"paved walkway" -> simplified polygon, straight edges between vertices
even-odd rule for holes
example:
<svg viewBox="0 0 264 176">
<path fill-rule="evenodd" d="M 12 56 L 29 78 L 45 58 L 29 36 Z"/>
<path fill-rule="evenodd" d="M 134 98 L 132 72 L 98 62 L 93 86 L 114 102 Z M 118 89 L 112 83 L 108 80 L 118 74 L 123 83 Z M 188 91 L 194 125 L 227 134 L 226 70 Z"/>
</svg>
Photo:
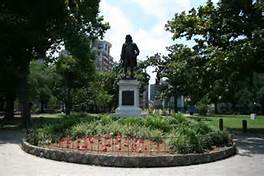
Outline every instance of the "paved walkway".
<svg viewBox="0 0 264 176">
<path fill-rule="evenodd" d="M 198 165 L 179 167 L 157 168 L 119 168 L 103 167 L 84 165 L 61 162 L 35 157 L 22 151 L 19 144 L 23 136 L 21 131 L 15 130 L 0 130 L 0 176 L 76 176 L 119 176 L 175 176 L 200 176 L 210 175 L 225 176 L 223 175 L 232 176 L 264 176 L 264 135 L 237 135 L 236 140 L 239 148 L 239 152 L 236 156 L 223 160 L 211 163 Z"/>
</svg>

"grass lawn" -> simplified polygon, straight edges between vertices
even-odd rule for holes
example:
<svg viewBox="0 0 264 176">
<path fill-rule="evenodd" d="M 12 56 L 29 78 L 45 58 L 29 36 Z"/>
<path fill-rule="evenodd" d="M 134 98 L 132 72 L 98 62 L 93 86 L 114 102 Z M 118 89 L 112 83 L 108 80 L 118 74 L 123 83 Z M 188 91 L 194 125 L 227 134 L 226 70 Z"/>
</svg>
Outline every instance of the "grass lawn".
<svg viewBox="0 0 264 176">
<path fill-rule="evenodd" d="M 61 118 L 63 114 L 59 113 L 53 114 L 47 113 L 43 113 L 45 114 L 31 114 L 31 117 L 32 125 L 35 125 L 43 123 L 48 122 L 56 121 L 56 119 Z M 3 128 L 20 128 L 21 122 L 22 120 L 21 115 L 17 114 L 13 117 L 13 118 L 8 120 L 2 121 L 4 118 L 4 116 L 0 116 L 0 129 Z"/>
<path fill-rule="evenodd" d="M 257 116 L 256 120 L 253 120 L 249 118 L 249 115 L 215 115 L 213 116 L 203 117 L 208 123 L 218 127 L 219 119 L 222 118 L 224 123 L 224 128 L 231 130 L 241 130 L 242 128 L 242 120 L 247 120 L 247 125 L 249 133 L 250 132 L 264 133 L 264 116 Z"/>
</svg>

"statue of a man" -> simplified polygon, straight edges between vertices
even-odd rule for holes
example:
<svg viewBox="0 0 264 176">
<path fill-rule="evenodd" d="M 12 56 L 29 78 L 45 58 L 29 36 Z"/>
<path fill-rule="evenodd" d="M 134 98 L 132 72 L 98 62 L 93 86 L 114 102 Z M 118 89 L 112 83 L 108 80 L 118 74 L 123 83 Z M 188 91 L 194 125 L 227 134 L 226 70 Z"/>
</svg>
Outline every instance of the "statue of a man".
<svg viewBox="0 0 264 176">
<path fill-rule="evenodd" d="M 121 58 L 122 67 L 124 68 L 125 78 L 127 75 L 127 69 L 129 66 L 130 70 L 130 74 L 131 72 L 130 78 L 134 78 L 134 73 L 133 75 L 134 67 L 138 66 L 137 65 L 137 56 L 138 56 L 140 52 L 136 44 L 134 43 L 133 42 L 131 35 L 126 35 L 126 40 L 122 47 Z"/>
</svg>

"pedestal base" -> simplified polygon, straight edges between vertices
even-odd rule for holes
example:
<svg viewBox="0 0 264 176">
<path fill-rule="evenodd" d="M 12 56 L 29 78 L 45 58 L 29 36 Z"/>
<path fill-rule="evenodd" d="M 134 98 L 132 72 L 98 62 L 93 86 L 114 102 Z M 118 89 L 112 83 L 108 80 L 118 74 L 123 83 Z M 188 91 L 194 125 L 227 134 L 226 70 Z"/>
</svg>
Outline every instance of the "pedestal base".
<svg viewBox="0 0 264 176">
<path fill-rule="evenodd" d="M 128 106 L 127 107 L 123 106 L 119 107 L 115 110 L 115 116 L 125 117 L 134 116 L 141 116 L 142 114 L 142 112 L 141 108 L 132 107 Z"/>
<path fill-rule="evenodd" d="M 140 116 L 142 115 L 142 111 L 140 107 L 139 109 L 139 85 L 140 83 L 136 80 L 121 80 L 118 82 L 119 88 L 119 105 L 115 112 L 114 116 L 124 117 L 135 116 Z"/>
</svg>

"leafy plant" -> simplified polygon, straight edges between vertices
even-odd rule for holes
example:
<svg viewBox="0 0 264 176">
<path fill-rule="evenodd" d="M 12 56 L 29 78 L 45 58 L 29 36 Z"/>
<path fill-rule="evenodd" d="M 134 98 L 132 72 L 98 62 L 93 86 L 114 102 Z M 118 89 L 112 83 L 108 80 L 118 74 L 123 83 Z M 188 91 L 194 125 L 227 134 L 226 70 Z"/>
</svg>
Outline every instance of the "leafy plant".
<svg viewBox="0 0 264 176">
<path fill-rule="evenodd" d="M 149 117 L 145 119 L 145 123 L 144 123 L 146 127 L 148 127 L 152 129 L 156 129 L 161 130 L 165 132 L 168 132 L 170 130 L 170 126 L 169 121 L 162 117 L 158 116 L 153 116 L 155 117 Z"/>
<path fill-rule="evenodd" d="M 36 126 L 28 137 L 29 142 L 35 145 L 47 145 L 53 142 L 55 142 L 64 137 L 69 137 L 75 139 L 89 136 L 110 135 L 114 137 L 121 134 L 123 137 L 134 138 L 141 138 L 166 143 L 172 151 L 179 153 L 200 153 L 211 148 L 213 146 L 218 146 L 227 145 L 230 143 L 231 139 L 227 132 L 218 131 L 202 121 L 197 121 L 197 120 L 188 118 L 178 114 L 173 117 L 149 116 L 145 118 L 138 118 L 134 117 L 128 118 L 116 118 L 106 115 L 91 115 L 84 113 L 80 114 L 72 114 L 59 119 L 54 123 L 47 122 L 47 123 L 40 126 Z"/>
</svg>

